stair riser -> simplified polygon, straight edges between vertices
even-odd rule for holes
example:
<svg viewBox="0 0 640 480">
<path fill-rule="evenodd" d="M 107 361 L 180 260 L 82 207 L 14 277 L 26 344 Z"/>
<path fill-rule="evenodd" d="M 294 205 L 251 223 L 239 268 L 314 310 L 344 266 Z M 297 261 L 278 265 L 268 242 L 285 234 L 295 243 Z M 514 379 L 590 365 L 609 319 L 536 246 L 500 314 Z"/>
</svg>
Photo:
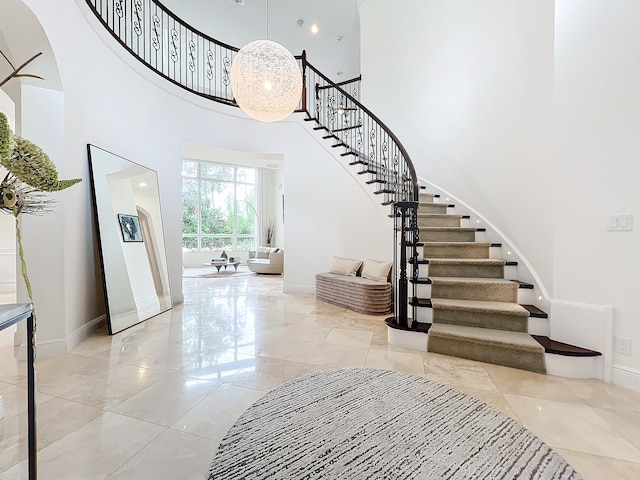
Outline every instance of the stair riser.
<svg viewBox="0 0 640 480">
<path fill-rule="evenodd" d="M 550 336 L 550 331 L 548 319 L 535 317 L 529 317 L 527 324 L 527 332 L 532 335 Z M 433 323 L 433 309 L 429 307 L 416 307 L 412 317 L 419 323 Z M 409 312 L 411 312 L 413 307 L 409 305 Z"/>
<path fill-rule="evenodd" d="M 458 216 L 450 216 L 445 217 L 418 217 L 418 227 L 462 227 L 462 219 Z M 466 222 L 468 225 L 468 220 Z"/>
<path fill-rule="evenodd" d="M 475 312 L 437 308 L 432 308 L 432 313 L 433 323 L 441 323 L 453 325 L 495 329 L 527 333 L 527 323 L 528 317 L 510 315 L 506 314 L 482 312 Z"/>
<path fill-rule="evenodd" d="M 490 363 L 542 373 L 545 373 L 544 364 L 541 365 L 539 358 L 534 352 L 522 351 L 515 352 L 507 347 L 501 347 L 494 345 L 485 345 L 459 338 L 455 339 L 440 337 L 430 333 L 428 337 L 428 351 L 438 353 L 460 357 L 478 361 Z"/>
<path fill-rule="evenodd" d="M 492 258 L 498 260 L 502 260 L 502 248 L 501 246 L 485 248 L 487 247 L 474 247 L 474 251 L 470 254 L 478 256 L 471 256 L 467 254 L 468 252 L 460 246 L 452 245 L 454 246 L 440 247 L 436 249 L 432 247 L 417 247 L 418 257 L 421 260 L 425 258 Z M 411 258 L 411 247 L 407 247 L 407 258 Z M 425 255 L 425 249 L 433 254 Z M 514 276 L 513 277 L 509 277 L 509 279 L 514 279 L 518 277 Z M 489 253 L 487 254 L 487 249 Z M 513 274 L 515 275 L 515 270 Z"/>
<path fill-rule="evenodd" d="M 498 265 L 480 265 L 476 266 L 460 265 L 451 265 L 427 264 L 423 267 L 427 267 L 425 277 L 454 277 L 477 278 L 504 278 L 504 266 Z"/>
<path fill-rule="evenodd" d="M 419 195 L 419 202 L 424 203 L 437 203 L 440 199 L 439 197 L 435 197 L 435 194 L 421 193 Z"/>
<path fill-rule="evenodd" d="M 516 291 L 516 298 L 508 301 L 516 302 L 520 304 L 533 304 L 532 298 L 533 294 L 532 293 L 533 291 L 529 289 L 518 288 Z M 416 296 L 419 298 L 429 299 L 432 298 L 431 291 L 432 293 L 432 285 L 426 284 L 420 284 L 416 286 Z M 488 298 L 484 298 L 483 301 L 506 301 L 508 300 L 495 300 Z M 466 299 L 460 297 L 441 297 L 444 298 L 449 298 Z"/>
<path fill-rule="evenodd" d="M 528 322 L 528 333 L 532 335 L 550 336 L 550 326 L 548 318 L 529 317 Z"/>
<path fill-rule="evenodd" d="M 466 246 L 451 245 L 441 246 L 430 246 L 426 245 L 422 248 L 423 252 L 423 258 L 490 258 L 490 248 L 482 245 Z"/>
<path fill-rule="evenodd" d="M 505 265 L 504 268 L 504 277 L 505 279 L 514 280 L 518 278 L 517 275 L 517 265 Z"/>
<path fill-rule="evenodd" d="M 428 204 L 423 204 L 419 205 L 417 213 L 434 214 L 445 214 L 449 213 L 449 208 L 447 204 L 431 203 L 432 204 L 426 203 Z"/>
<path fill-rule="evenodd" d="M 475 300 L 505 302 L 517 302 L 517 297 L 518 287 L 516 284 L 510 285 L 503 285 L 497 286 L 493 284 L 465 285 L 453 285 L 439 282 L 431 285 L 431 297 L 436 298 L 456 299 L 465 300 Z"/>
<path fill-rule="evenodd" d="M 485 232 L 463 231 L 436 231 L 421 229 L 419 235 L 420 242 L 472 242 L 481 241 L 478 237 L 478 235 Z"/>
</svg>

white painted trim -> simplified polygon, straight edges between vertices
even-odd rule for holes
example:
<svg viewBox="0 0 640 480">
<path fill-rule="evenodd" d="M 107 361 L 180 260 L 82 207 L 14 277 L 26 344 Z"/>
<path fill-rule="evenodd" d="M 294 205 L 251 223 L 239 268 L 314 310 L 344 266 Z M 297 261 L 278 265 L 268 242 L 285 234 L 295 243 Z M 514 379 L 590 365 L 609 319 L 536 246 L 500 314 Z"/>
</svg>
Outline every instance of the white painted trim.
<svg viewBox="0 0 640 480">
<path fill-rule="evenodd" d="M 171 296 L 172 306 L 175 306 L 184 303 L 184 296 L 182 293 L 178 294 L 173 294 L 173 292 Z"/>
<path fill-rule="evenodd" d="M 553 324 L 553 307 L 561 307 L 592 312 L 602 315 L 602 334 L 603 336 L 601 348 L 594 348 L 602 353 L 602 375 L 598 375 L 594 378 L 600 378 L 611 384 L 613 367 L 612 363 L 613 355 L 613 307 L 610 305 L 597 305 L 589 303 L 575 302 L 571 300 L 563 300 L 555 299 L 551 301 L 550 332 L 553 340 L 566 341 L 565 339 L 559 338 L 555 338 Z M 576 313 L 576 318 L 580 318 L 580 313 Z"/>
<path fill-rule="evenodd" d="M 595 311 L 597 312 L 601 312 L 605 310 L 610 307 L 600 305 L 577 302 L 568 300 L 555 299 L 551 301 L 554 305 L 559 305 L 578 308 Z"/>
<path fill-rule="evenodd" d="M 283 289 L 284 294 L 285 293 L 299 293 L 308 294 L 315 293 L 315 286 L 312 287 L 304 285 L 287 285 L 285 281 L 285 283 Z"/>
<path fill-rule="evenodd" d="M 387 326 L 388 339 L 387 339 L 388 343 L 399 347 L 413 349 L 427 352 L 427 343 L 428 335 L 422 332 L 401 330 Z"/>
<path fill-rule="evenodd" d="M 15 257 L 16 255 L 16 250 L 15 248 L 13 249 L 0 249 L 0 256 L 10 256 Z"/>
<path fill-rule="evenodd" d="M 89 337 L 93 332 L 103 327 L 106 323 L 106 313 L 100 316 L 83 325 L 69 336 L 66 341 L 67 347 L 67 351 L 71 351 L 83 341 Z"/>
<path fill-rule="evenodd" d="M 91 333 L 100 328 L 106 324 L 106 315 L 102 315 L 83 325 L 65 339 L 65 338 L 46 341 L 36 341 L 36 354 L 37 358 L 45 358 L 59 356 L 67 353 L 77 346 L 84 340 L 89 337 Z M 19 347 L 18 352 L 18 357 L 21 361 L 26 359 L 26 344 L 22 343 Z"/>
<path fill-rule="evenodd" d="M 616 385 L 636 391 L 640 392 L 640 371 L 632 368 L 620 365 L 614 365 L 612 369 L 612 375 L 611 382 Z"/>
<path fill-rule="evenodd" d="M 11 293 L 16 292 L 16 283 L 15 281 L 13 282 L 0 282 L 0 293 Z"/>
<path fill-rule="evenodd" d="M 602 380 L 602 364 L 603 360 L 601 356 L 595 357 L 576 357 L 545 353 L 545 359 L 547 374 L 557 376 L 573 378 L 594 378 Z"/>
</svg>

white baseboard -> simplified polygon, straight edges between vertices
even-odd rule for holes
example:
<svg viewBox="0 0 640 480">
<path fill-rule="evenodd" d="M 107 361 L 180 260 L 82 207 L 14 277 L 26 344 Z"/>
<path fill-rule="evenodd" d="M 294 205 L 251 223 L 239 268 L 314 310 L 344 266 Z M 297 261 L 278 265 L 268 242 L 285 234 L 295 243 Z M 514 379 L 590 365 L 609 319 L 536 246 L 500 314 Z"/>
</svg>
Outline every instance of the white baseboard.
<svg viewBox="0 0 640 480">
<path fill-rule="evenodd" d="M 94 319 L 83 325 L 69 336 L 66 338 L 44 341 L 38 341 L 36 335 L 36 358 L 47 358 L 66 354 L 91 335 L 91 333 L 100 328 L 106 323 L 106 315 L 102 315 Z M 26 359 L 26 344 L 20 344 L 18 351 L 18 357 L 21 361 Z"/>
<path fill-rule="evenodd" d="M 315 293 L 315 287 L 310 286 L 296 285 L 288 285 L 285 283 L 283 290 L 284 293 L 302 293 L 304 294 Z"/>
<path fill-rule="evenodd" d="M 16 290 L 16 282 L 14 281 L 12 282 L 0 282 L 0 293 L 14 293 Z"/>
<path fill-rule="evenodd" d="M 612 369 L 612 383 L 619 386 L 640 392 L 640 371 L 632 368 L 620 365 L 614 365 Z"/>
<path fill-rule="evenodd" d="M 106 323 L 106 315 L 104 314 L 83 325 L 69 336 L 66 341 L 67 347 L 67 351 L 71 351 L 77 346 L 84 340 L 90 336 L 93 332 L 103 327 Z"/>
<path fill-rule="evenodd" d="M 428 335 L 423 332 L 410 331 L 387 327 L 388 343 L 399 347 L 413 349 L 423 351 L 427 351 L 427 343 Z"/>
<path fill-rule="evenodd" d="M 593 378 L 603 380 L 604 372 L 603 360 L 602 356 L 592 357 L 582 357 L 568 356 L 546 353 L 545 358 L 546 368 L 547 374 L 557 376 L 572 378 L 584 378 L 582 379 Z"/>
</svg>

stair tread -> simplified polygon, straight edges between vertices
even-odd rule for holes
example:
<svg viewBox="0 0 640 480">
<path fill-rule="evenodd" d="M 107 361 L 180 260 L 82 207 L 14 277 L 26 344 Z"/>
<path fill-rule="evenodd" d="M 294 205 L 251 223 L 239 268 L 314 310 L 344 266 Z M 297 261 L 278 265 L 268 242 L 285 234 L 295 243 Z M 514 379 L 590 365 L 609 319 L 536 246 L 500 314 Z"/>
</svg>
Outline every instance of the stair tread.
<svg viewBox="0 0 640 480">
<path fill-rule="evenodd" d="M 432 282 L 456 284 L 487 284 L 518 285 L 518 282 L 511 280 L 496 278 L 485 278 L 463 277 L 429 277 Z"/>
<path fill-rule="evenodd" d="M 497 244 L 490 243 L 478 242 L 425 242 L 425 246 L 440 247 L 448 246 L 457 247 L 465 247 L 474 246 L 487 248 Z"/>
<path fill-rule="evenodd" d="M 530 317 L 541 318 L 548 318 L 548 314 L 534 305 L 531 305 L 523 304 L 522 307 L 528 310 L 529 314 Z"/>
<path fill-rule="evenodd" d="M 429 331 L 429 335 L 459 339 L 467 339 L 499 347 L 530 351 L 543 352 L 544 348 L 532 336 L 527 333 L 483 328 L 433 323 Z"/>
<path fill-rule="evenodd" d="M 498 259 L 478 258 L 424 258 L 424 263 L 438 265 L 446 265 L 489 266 L 502 266 L 507 264 L 507 262 L 503 260 Z"/>
<path fill-rule="evenodd" d="M 583 357 L 587 357 L 602 356 L 600 352 L 576 346 L 553 340 L 546 336 L 532 335 L 533 338 L 545 349 L 545 353 L 549 353 L 566 356 Z"/>
<path fill-rule="evenodd" d="M 443 214 L 421 213 L 417 213 L 417 217 L 420 218 L 449 218 L 462 219 L 463 217 L 462 215 L 448 214 Z"/>
<path fill-rule="evenodd" d="M 479 230 L 478 228 L 474 227 L 458 227 L 454 226 L 448 227 L 424 227 L 420 226 L 418 230 L 422 230 L 430 232 L 475 232 Z"/>
<path fill-rule="evenodd" d="M 528 310 L 517 303 L 485 301 L 448 299 L 432 298 L 431 300 L 432 308 L 444 308 L 452 310 L 461 310 L 477 312 L 485 312 L 489 313 L 493 312 L 498 313 L 506 313 L 521 316 L 529 316 Z"/>
</svg>

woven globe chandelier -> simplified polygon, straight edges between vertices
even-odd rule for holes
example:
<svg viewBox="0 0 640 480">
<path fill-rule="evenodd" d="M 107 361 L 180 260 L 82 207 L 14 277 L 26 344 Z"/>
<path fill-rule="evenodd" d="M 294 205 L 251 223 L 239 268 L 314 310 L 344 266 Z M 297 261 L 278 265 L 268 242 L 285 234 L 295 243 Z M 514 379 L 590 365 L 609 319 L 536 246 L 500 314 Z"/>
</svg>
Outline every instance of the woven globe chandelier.
<svg viewBox="0 0 640 480">
<path fill-rule="evenodd" d="M 302 88 L 302 76 L 296 60 L 292 54 L 283 46 L 270 40 L 258 40 L 249 43 L 240 49 L 233 61 L 230 74 L 231 86 L 236 101 L 241 109 L 252 118 L 265 122 L 276 122 L 289 116 L 296 108 L 300 100 Z"/>
</svg>

